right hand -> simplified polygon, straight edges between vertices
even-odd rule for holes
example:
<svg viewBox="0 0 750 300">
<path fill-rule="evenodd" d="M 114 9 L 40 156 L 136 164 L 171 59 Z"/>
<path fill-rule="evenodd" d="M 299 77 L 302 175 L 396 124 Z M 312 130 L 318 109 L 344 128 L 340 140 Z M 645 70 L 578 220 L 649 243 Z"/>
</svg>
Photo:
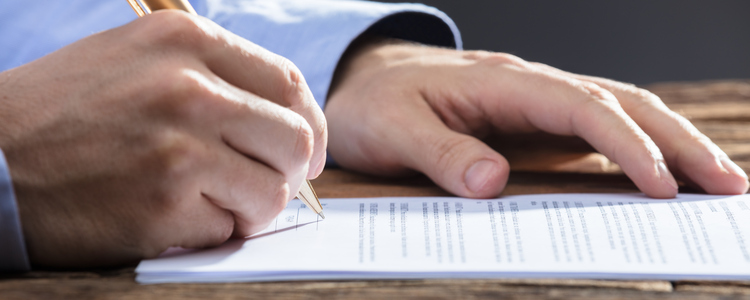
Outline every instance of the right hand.
<svg viewBox="0 0 750 300">
<path fill-rule="evenodd" d="M 38 60 L 0 74 L 0 148 L 5 152 L 14 186 L 30 260 L 36 266 L 67 267 L 109 266 L 136 262 L 140 259 L 154 257 L 169 247 L 199 248 L 218 245 L 232 236 L 246 236 L 262 230 L 296 194 L 305 179 L 317 177 L 324 167 L 327 135 L 326 122 L 299 70 L 289 61 L 227 31 L 207 19 L 176 11 L 159 11 L 124 26 L 90 36 Z"/>
</svg>

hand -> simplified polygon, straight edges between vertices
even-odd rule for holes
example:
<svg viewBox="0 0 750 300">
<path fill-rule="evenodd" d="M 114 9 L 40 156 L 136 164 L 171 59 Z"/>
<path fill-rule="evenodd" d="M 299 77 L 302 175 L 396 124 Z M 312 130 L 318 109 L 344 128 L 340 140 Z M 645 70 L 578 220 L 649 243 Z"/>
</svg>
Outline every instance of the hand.
<svg viewBox="0 0 750 300">
<path fill-rule="evenodd" d="M 672 173 L 712 194 L 741 194 L 748 190 L 748 177 L 727 155 L 684 118 L 668 109 L 656 95 L 634 86 L 600 78 L 571 74 L 542 64 L 527 62 L 509 54 L 441 49 L 390 41 L 368 44 L 353 52 L 339 70 L 325 110 L 331 134 L 329 151 L 333 159 L 343 167 L 381 175 L 397 175 L 413 170 L 423 172 L 444 189 L 460 196 L 481 198 L 497 196 L 504 189 L 510 169 L 505 158 L 479 140 L 492 132 L 509 133 L 542 131 L 558 135 L 579 136 L 620 166 L 643 192 L 654 198 L 670 198 L 676 195 L 678 187 Z"/>
<path fill-rule="evenodd" d="M 232 236 L 246 236 L 263 229 L 298 191 L 304 179 L 317 177 L 324 165 L 327 134 L 325 120 L 300 72 L 287 60 L 232 34 L 206 19 L 175 11 L 160 11 L 124 26 L 91 36 L 31 63 L 0 74 L 0 147 L 6 154 L 19 206 L 23 230 L 32 264 L 56 267 L 82 267 L 124 264 L 155 256 L 169 247 L 197 248 L 218 245 Z"/>
</svg>

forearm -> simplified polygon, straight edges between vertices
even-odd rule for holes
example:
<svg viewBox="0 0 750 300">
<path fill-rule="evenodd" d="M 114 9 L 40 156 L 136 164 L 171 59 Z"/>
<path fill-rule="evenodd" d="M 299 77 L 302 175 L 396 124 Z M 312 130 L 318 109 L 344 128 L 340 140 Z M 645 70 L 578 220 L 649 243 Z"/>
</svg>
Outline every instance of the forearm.
<svg viewBox="0 0 750 300">
<path fill-rule="evenodd" d="M 461 47 L 460 37 L 454 24 L 447 16 L 435 9 L 415 4 L 388 4 L 356 1 L 302 0 L 271 2 L 226 0 L 222 1 L 194 1 L 195 9 L 201 14 L 209 17 L 236 34 L 257 44 L 292 60 L 301 70 L 310 86 L 312 93 L 320 106 L 324 105 L 334 72 L 343 53 L 356 38 L 364 33 L 375 34 L 448 47 Z M 106 30 L 132 21 L 135 16 L 125 2 L 109 2 L 89 0 L 81 0 L 68 3 L 52 4 L 37 2 L 27 3 L 13 0 L 0 5 L 0 47 L 15 50 L 0 53 L 0 72 L 27 64 L 95 32 Z M 0 240 L 5 247 L 0 252 L 7 261 L 0 260 L 0 268 L 7 270 L 29 270 L 29 265 L 9 172 L 6 166 L 0 185 L 0 207 Z M 40 235 L 27 235 L 30 246 L 34 245 L 34 238 Z"/>
</svg>

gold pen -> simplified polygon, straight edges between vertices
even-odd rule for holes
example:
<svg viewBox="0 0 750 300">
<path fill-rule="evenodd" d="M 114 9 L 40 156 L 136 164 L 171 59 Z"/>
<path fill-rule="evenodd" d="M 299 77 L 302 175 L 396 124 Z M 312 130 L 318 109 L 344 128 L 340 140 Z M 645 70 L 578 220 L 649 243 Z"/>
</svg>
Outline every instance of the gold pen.
<svg viewBox="0 0 750 300">
<path fill-rule="evenodd" d="M 142 17 L 150 13 L 155 10 L 164 9 L 176 9 L 185 11 L 197 15 L 196 12 L 187 0 L 140 0 L 140 4 L 138 0 L 127 0 L 130 5 L 139 17 Z M 303 202 L 312 210 L 323 219 L 326 219 L 322 211 L 322 206 L 309 180 L 305 180 L 297 196 Z"/>
</svg>

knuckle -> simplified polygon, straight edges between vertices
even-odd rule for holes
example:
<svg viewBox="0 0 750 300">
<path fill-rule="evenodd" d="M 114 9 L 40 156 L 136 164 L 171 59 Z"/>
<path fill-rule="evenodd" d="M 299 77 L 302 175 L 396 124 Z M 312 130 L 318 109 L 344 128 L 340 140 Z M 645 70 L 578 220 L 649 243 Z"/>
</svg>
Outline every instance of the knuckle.
<svg viewBox="0 0 750 300">
<path fill-rule="evenodd" d="M 440 170 L 449 170 L 451 166 L 461 160 L 472 146 L 473 144 L 471 140 L 457 136 L 440 139 L 442 140 L 438 143 L 435 143 L 430 151 L 433 157 L 436 157 L 435 164 Z"/>
<path fill-rule="evenodd" d="M 618 100 L 611 92 L 592 83 L 588 82 L 579 82 L 577 83 L 584 93 L 584 97 L 579 97 L 577 104 L 573 104 L 573 112 L 570 116 L 570 123 L 573 124 L 582 122 L 584 123 L 591 122 L 592 118 L 603 114 L 610 115 L 621 115 L 622 108 Z"/>
<path fill-rule="evenodd" d="M 295 65 L 290 61 L 282 57 L 281 67 L 283 76 L 283 89 L 282 93 L 284 100 L 288 105 L 293 106 L 303 104 L 303 102 L 307 97 L 307 86 L 303 75 L 296 65 Z"/>
<path fill-rule="evenodd" d="M 149 168 L 155 171 L 157 175 L 167 182 L 169 186 L 179 189 L 180 183 L 187 180 L 198 162 L 202 160 L 205 150 L 201 147 L 199 143 L 195 143 L 192 138 L 179 131 L 166 129 L 156 134 L 150 146 L 150 157 L 147 161 Z"/>
<path fill-rule="evenodd" d="M 311 159 L 314 149 L 314 132 L 306 121 L 300 117 L 298 121 L 294 131 L 294 146 L 291 155 L 296 158 L 301 158 L 301 161 L 307 162 Z"/>
<path fill-rule="evenodd" d="M 205 112 L 211 107 L 210 102 L 205 100 L 212 98 L 213 96 L 202 75 L 195 71 L 186 71 L 164 71 L 156 83 L 157 87 L 152 90 L 161 91 L 159 95 L 155 100 L 159 110 L 171 117 L 183 121 L 198 121 L 205 116 Z M 170 70 L 174 69 L 166 68 Z"/>
<path fill-rule="evenodd" d="M 521 67 L 526 67 L 530 64 L 521 58 L 511 54 L 505 53 L 496 53 L 484 51 L 470 51 L 474 53 L 467 54 L 469 57 L 481 64 L 492 66 L 503 65 L 509 65 Z"/>
<path fill-rule="evenodd" d="M 647 90 L 635 87 L 630 87 L 628 92 L 633 95 L 632 99 L 634 100 L 635 109 L 642 109 L 647 108 L 651 109 L 656 108 L 663 109 L 667 109 L 666 105 L 663 102 L 660 97 L 653 93 Z"/>
<path fill-rule="evenodd" d="M 577 82 L 580 86 L 587 95 L 583 99 L 585 103 L 592 104 L 599 104 L 607 106 L 610 106 L 614 105 L 619 106 L 619 102 L 615 95 L 608 90 L 601 87 L 593 83 L 589 82 Z"/>
<path fill-rule="evenodd" d="M 275 193 L 271 198 L 269 208 L 271 214 L 268 215 L 270 220 L 277 215 L 285 208 L 287 203 L 291 196 L 289 186 L 285 179 L 280 175 L 279 181 L 282 183 L 277 185 L 278 187 L 275 192 Z"/>
<path fill-rule="evenodd" d="M 648 90 L 641 88 L 636 87 L 634 86 L 630 86 L 630 88 L 634 94 L 638 96 L 643 99 L 651 101 L 656 101 L 661 102 L 661 101 L 660 97 Z"/>
<path fill-rule="evenodd" d="M 464 59 L 473 60 L 481 60 L 486 58 L 492 55 L 493 53 L 483 50 L 473 50 L 471 51 L 464 51 L 463 53 L 463 57 Z"/>
<path fill-rule="evenodd" d="M 173 221 L 175 216 L 190 211 L 193 205 L 195 197 L 191 193 L 189 184 L 184 180 L 171 180 L 156 174 L 156 176 L 152 176 L 153 180 L 152 182 L 153 186 L 149 195 L 149 210 L 151 213 L 143 228 L 150 228 L 168 219 Z"/>
<path fill-rule="evenodd" d="M 159 187 L 155 193 L 153 199 L 159 210 L 165 213 L 176 211 L 181 211 L 184 206 L 185 206 L 187 201 L 186 197 L 182 194 L 176 186 L 171 184 L 166 184 Z"/>
<path fill-rule="evenodd" d="M 164 46 L 178 46 L 182 49 L 200 47 L 205 41 L 208 36 L 204 23 L 203 25 L 199 19 L 191 16 L 187 13 L 175 10 L 162 10 L 147 17 L 146 25 L 144 28 L 143 37 L 152 44 Z"/>
</svg>

